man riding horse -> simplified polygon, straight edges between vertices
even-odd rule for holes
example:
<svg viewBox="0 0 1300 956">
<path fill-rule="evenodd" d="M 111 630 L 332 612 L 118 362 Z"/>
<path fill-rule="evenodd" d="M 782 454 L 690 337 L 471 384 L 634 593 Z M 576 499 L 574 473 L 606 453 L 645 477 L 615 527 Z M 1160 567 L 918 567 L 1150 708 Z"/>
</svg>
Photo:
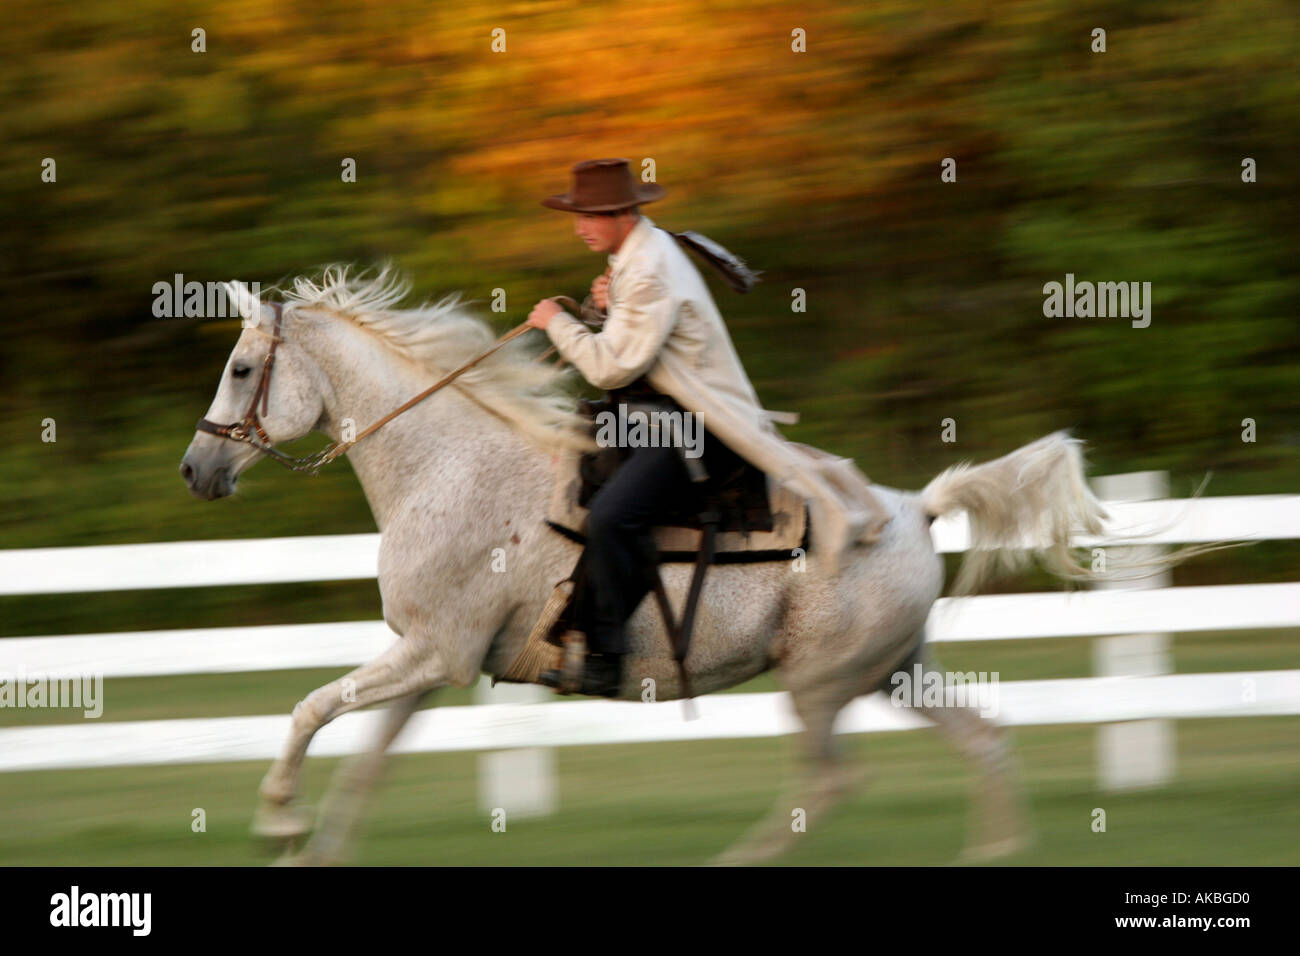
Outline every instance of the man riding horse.
<svg viewBox="0 0 1300 956">
<path fill-rule="evenodd" d="M 608 254 L 608 270 L 592 283 L 592 299 L 607 315 L 598 334 L 548 298 L 535 304 L 527 323 L 546 332 L 559 353 L 594 386 L 609 391 L 611 404 L 648 401 L 700 416 L 704 428 L 705 468 L 739 457 L 808 498 L 813 525 L 812 541 L 828 573 L 836 573 L 844 548 L 875 542 L 888 518 L 853 462 L 784 440 L 771 424 L 775 414 L 762 409 L 704 279 L 673 236 L 638 211 L 640 205 L 662 198 L 666 191 L 655 183 L 636 183 L 626 159 L 599 159 L 575 165 L 571 192 L 541 200 L 545 207 L 575 213 L 575 232 L 593 252 Z M 650 588 L 656 555 L 651 529 L 692 491 L 692 479 L 679 448 L 656 441 L 635 447 L 589 502 L 580 619 L 588 650 L 578 693 L 613 697 L 621 686 L 626 623 Z M 565 682 L 560 669 L 543 672 L 540 682 L 558 688 Z"/>
</svg>

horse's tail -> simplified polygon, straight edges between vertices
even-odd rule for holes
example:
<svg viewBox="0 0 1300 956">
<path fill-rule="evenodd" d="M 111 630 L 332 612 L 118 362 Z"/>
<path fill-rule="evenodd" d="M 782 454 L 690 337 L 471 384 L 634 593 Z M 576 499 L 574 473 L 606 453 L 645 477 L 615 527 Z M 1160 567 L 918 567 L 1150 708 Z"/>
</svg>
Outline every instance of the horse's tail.
<svg viewBox="0 0 1300 956">
<path fill-rule="evenodd" d="M 1247 541 L 1217 540 L 1170 549 L 1129 548 L 1178 523 L 1170 520 L 1165 529 L 1153 528 L 1126 533 L 1102 525 L 1110 517 L 1086 484 L 1081 442 L 1064 430 L 1050 434 L 1003 457 L 975 467 L 966 462 L 947 469 L 929 483 L 918 498 L 929 520 L 956 510 L 967 511 L 970 536 L 967 552 L 953 589 L 954 594 L 971 594 L 995 572 L 1020 569 L 1035 555 L 1058 577 L 1095 583 L 1102 580 L 1128 581 L 1163 572 L 1195 556 L 1252 543 Z M 1104 534 L 1107 541 L 1130 553 L 1116 558 L 1109 572 L 1084 566 L 1075 557 L 1071 536 L 1082 533 L 1097 536 Z"/>
<path fill-rule="evenodd" d="M 1019 569 L 1035 553 L 1053 573 L 1066 578 L 1090 578 L 1090 570 L 1079 563 L 1071 549 L 1071 533 L 1101 534 L 1103 521 L 1109 516 L 1086 484 L 1081 442 L 1062 430 L 1046 436 L 1003 457 L 980 465 L 959 464 L 949 468 L 933 479 L 921 493 L 921 506 L 931 519 L 963 508 L 969 516 L 970 544 L 953 588 L 955 594 L 971 594 L 995 572 Z"/>
</svg>

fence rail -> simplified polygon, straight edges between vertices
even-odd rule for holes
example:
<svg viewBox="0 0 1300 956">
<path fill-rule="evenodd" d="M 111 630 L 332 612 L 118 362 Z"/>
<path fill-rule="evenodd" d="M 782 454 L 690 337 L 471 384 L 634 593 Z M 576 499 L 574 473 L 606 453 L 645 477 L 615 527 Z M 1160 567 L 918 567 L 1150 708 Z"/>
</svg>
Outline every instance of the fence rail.
<svg viewBox="0 0 1300 956">
<path fill-rule="evenodd" d="M 248 626 L 0 639 L 0 674 L 22 667 L 28 674 L 94 672 L 109 678 L 358 666 L 385 650 L 395 638 L 383 620 L 308 624 Z M 1183 632 L 1300 627 L 1300 583 L 1172 588 L 1145 592 L 1111 591 L 991 595 L 937 600 L 928 622 L 929 639 L 932 643 L 1104 635 L 1153 630 Z"/>
<path fill-rule="evenodd" d="M 175 542 L 0 551 L 0 595 L 16 595 L 302 582 L 377 578 L 379 534 L 364 534 Z M 1079 538 L 1080 545 L 1193 543 L 1230 539 L 1267 540 L 1300 538 L 1300 494 L 1106 503 L 1113 516 L 1107 527 L 1112 535 L 1139 532 L 1139 536 L 1122 542 L 1107 536 Z M 966 550 L 969 538 L 964 514 L 940 518 L 932 525 L 937 550 L 947 553 Z"/>
<path fill-rule="evenodd" d="M 679 704 L 603 701 L 439 707 L 415 715 L 392 749 L 400 753 L 461 751 L 781 736 L 800 729 L 785 693 L 716 694 L 698 701 L 699 718 L 685 722 Z M 1300 714 L 1300 670 L 1118 678 L 1086 678 L 999 683 L 997 720 L 1009 726 L 1108 722 L 1155 718 L 1179 719 Z M 0 771 L 273 759 L 291 730 L 289 715 L 71 724 L 0 731 Z M 856 700 L 842 712 L 834 728 L 838 734 L 915 730 L 929 725 L 878 695 Z M 349 713 L 321 729 L 311 746 L 312 756 L 339 756 L 363 750 L 374 737 L 382 712 Z"/>
</svg>

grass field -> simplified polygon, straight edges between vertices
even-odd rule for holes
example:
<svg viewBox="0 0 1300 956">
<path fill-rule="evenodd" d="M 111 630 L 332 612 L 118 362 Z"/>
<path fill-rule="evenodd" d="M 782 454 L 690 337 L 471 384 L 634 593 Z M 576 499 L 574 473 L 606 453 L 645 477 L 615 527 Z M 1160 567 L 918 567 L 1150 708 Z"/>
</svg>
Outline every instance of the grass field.
<svg viewBox="0 0 1300 956">
<path fill-rule="evenodd" d="M 790 739 L 568 748 L 559 750 L 560 812 L 549 818 L 512 821 L 497 834 L 476 807 L 474 754 L 396 756 L 357 847 L 356 863 L 382 865 L 623 864 L 688 865 L 706 862 L 764 813 L 794 765 Z M 1021 728 L 1015 735 L 1030 794 L 1038 844 L 1009 863 L 1068 865 L 1294 865 L 1300 861 L 1300 717 L 1178 721 L 1178 778 L 1170 787 L 1141 793 L 1103 796 L 1093 786 L 1094 727 Z M 264 863 L 247 833 L 257 785 L 267 766 L 260 762 L 30 773 L 0 775 L 0 860 L 9 865 L 252 865 Z M 936 735 L 925 731 L 842 737 L 849 758 L 869 767 L 875 776 L 824 825 L 807 833 L 784 863 L 921 865 L 950 863 L 960 850 L 968 814 L 969 771 Z M 304 780 L 311 799 L 317 799 L 336 760 L 311 760 Z M 191 811 L 200 806 L 207 812 L 207 832 L 191 832 Z M 1107 812 L 1107 833 L 1092 832 L 1092 813 L 1099 806 Z"/>
<path fill-rule="evenodd" d="M 381 865 L 620 864 L 697 864 L 724 848 L 767 810 L 794 769 L 792 738 L 559 748 L 560 811 L 547 819 L 509 821 L 506 833 L 494 833 L 476 802 L 476 754 L 409 754 L 393 758 L 356 853 L 356 863 Z M 1120 796 L 1095 790 L 1095 728 L 1087 726 L 1020 728 L 1015 733 L 1040 841 L 1010 863 L 1066 865 L 1294 865 L 1300 861 L 1300 717 L 1178 721 L 1177 780 L 1166 788 Z M 0 774 L 0 862 L 12 865 L 255 865 L 266 861 L 247 835 L 257 786 L 268 765 L 258 762 Z M 868 784 L 781 862 L 793 864 L 940 864 L 957 857 L 968 820 L 970 771 L 936 733 L 920 732 L 842 736 L 846 753 L 873 774 Z M 105 719 L 130 720 L 287 713 L 302 695 L 338 672 L 297 671 L 114 680 L 105 685 Z M 1090 641 L 1064 638 L 941 646 L 941 662 L 949 669 L 999 670 L 1002 681 L 1090 675 Z M 1175 636 L 1174 656 L 1177 673 L 1297 667 L 1295 630 Z M 307 801 L 318 801 L 336 759 L 311 759 L 303 779 Z M 66 710 L 7 711 L 2 725 L 63 722 Z M 469 704 L 470 691 L 449 688 L 436 703 Z M 734 689 L 743 692 L 777 689 L 771 674 Z M 191 812 L 200 806 L 207 813 L 206 833 L 191 832 Z M 1107 833 L 1091 831 L 1093 809 L 1107 810 Z"/>
</svg>

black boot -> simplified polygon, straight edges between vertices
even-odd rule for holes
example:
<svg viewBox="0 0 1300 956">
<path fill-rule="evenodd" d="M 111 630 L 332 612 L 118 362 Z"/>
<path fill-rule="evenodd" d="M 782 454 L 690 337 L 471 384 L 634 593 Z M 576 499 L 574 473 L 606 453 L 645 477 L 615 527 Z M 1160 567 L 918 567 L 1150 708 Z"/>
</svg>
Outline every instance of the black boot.
<svg viewBox="0 0 1300 956">
<path fill-rule="evenodd" d="M 621 689 L 622 677 L 622 655 L 605 654 L 592 652 L 585 656 L 580 686 L 575 693 L 591 696 L 616 697 Z M 538 676 L 538 684 L 559 689 L 563 686 L 563 669 L 550 669 Z"/>
</svg>

